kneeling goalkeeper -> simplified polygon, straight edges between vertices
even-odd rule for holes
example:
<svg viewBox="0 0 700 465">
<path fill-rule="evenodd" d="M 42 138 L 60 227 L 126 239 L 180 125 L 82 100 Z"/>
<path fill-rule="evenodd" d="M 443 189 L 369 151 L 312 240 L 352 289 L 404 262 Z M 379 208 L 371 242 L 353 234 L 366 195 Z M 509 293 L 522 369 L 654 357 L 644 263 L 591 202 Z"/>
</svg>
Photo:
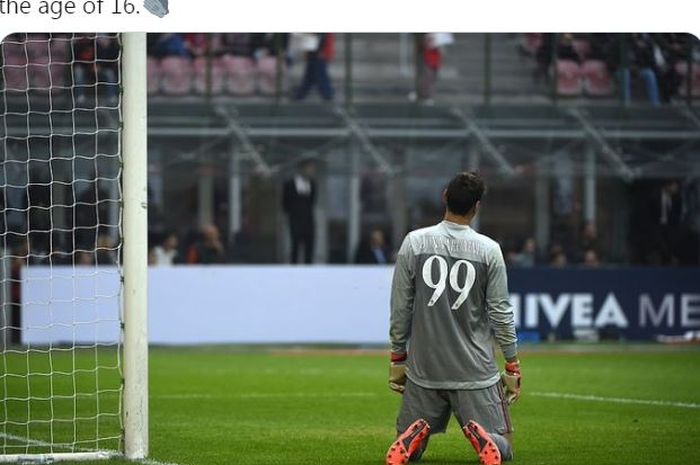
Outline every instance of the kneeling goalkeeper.
<svg viewBox="0 0 700 465">
<path fill-rule="evenodd" d="M 471 229 L 470 224 L 478 211 L 486 185 L 476 173 L 464 172 L 453 178 L 442 195 L 446 208 L 444 220 L 436 225 L 410 232 L 405 238 L 398 254 L 392 285 L 390 334 L 391 348 L 390 388 L 404 395 L 397 421 L 398 439 L 391 445 L 386 458 L 387 465 L 398 465 L 419 459 L 426 449 L 430 434 L 444 432 L 452 413 L 484 465 L 497 465 L 512 458 L 511 437 L 513 431 L 507 408 L 520 396 L 520 375 L 513 313 L 509 303 L 505 265 L 499 243 Z M 494 338 L 506 358 L 505 373 L 499 373 L 493 348 Z"/>
</svg>

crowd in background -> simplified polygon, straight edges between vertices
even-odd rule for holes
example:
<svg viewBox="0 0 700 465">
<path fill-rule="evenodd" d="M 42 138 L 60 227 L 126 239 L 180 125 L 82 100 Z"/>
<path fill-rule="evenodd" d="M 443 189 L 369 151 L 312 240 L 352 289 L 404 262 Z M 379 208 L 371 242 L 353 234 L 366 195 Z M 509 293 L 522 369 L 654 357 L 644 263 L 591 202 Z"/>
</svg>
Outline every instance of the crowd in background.
<svg viewBox="0 0 700 465">
<path fill-rule="evenodd" d="M 218 81 L 219 95 L 224 93 L 224 80 L 243 80 L 230 86 L 229 93 L 239 96 L 255 95 L 255 79 L 267 79 L 265 95 L 276 95 L 278 90 L 296 100 L 304 100 L 315 89 L 326 102 L 334 99 L 335 90 L 328 68 L 335 58 L 336 36 L 331 33 L 156 33 L 148 35 L 149 73 L 149 92 L 156 93 L 169 87 L 155 81 L 172 79 L 174 74 L 190 75 L 178 90 L 164 91 L 168 95 L 187 95 L 207 92 L 204 88 Z M 604 95 L 611 97 L 618 95 L 624 103 L 629 103 L 635 94 L 643 94 L 651 106 L 670 102 L 686 89 L 684 82 L 689 82 L 695 96 L 698 77 L 686 77 L 686 63 L 700 63 L 700 48 L 691 44 L 692 36 L 688 34 L 665 33 L 605 34 L 523 34 L 534 39 L 524 39 L 520 50 L 532 56 L 535 82 L 552 80 L 557 60 L 580 64 L 592 61 L 603 63 L 618 89 Z M 10 90 L 40 89 L 50 84 L 57 89 L 75 84 L 74 98 L 79 106 L 85 105 L 91 95 L 91 88 L 95 88 L 113 104 L 118 95 L 120 45 L 117 34 L 82 33 L 78 34 L 52 34 L 50 43 L 48 34 L 14 34 L 5 39 L 0 60 L 17 67 L 7 70 L 4 77 Z M 454 36 L 448 33 L 415 33 L 416 87 L 408 96 L 410 100 L 432 103 L 435 86 L 445 59 L 445 50 L 454 46 Z M 300 80 L 288 94 L 288 71 L 292 66 L 302 66 L 305 70 Z M 169 58 L 185 60 L 161 70 L 158 64 Z M 20 67 L 28 64 L 36 66 L 29 75 Z M 456 48 L 450 52 L 455 55 L 462 52 Z M 204 70 L 213 63 L 219 64 L 208 70 Z"/>
<path fill-rule="evenodd" d="M 619 213 L 629 217 L 629 229 L 626 242 L 628 249 L 626 262 L 620 262 L 621 251 L 610 250 L 609 239 L 601 235 L 595 222 L 583 221 L 580 225 L 569 216 L 565 217 L 554 215 L 549 243 L 544 248 L 538 248 L 534 237 L 527 237 L 519 243 L 506 240 L 504 244 L 506 260 L 509 265 L 517 267 L 550 266 L 555 267 L 578 266 L 593 268 L 607 265 L 678 266 L 697 265 L 700 259 L 700 237 L 697 231 L 700 212 L 698 191 L 700 187 L 697 182 L 683 184 L 678 179 L 638 181 L 633 188 L 631 210 Z"/>
<path fill-rule="evenodd" d="M 110 264 L 117 262 L 119 246 L 115 226 L 109 227 L 109 198 L 96 183 L 81 190 L 67 189 L 66 223 L 76 232 L 52 228 L 49 185 L 36 182 L 23 193 L 13 194 L 18 199 L 9 211 L 6 207 L 6 192 L 0 191 L 4 222 L 0 226 L 4 245 L 21 261 L 60 264 Z M 688 60 L 700 61 L 688 47 L 689 34 L 541 34 L 541 41 L 534 51 L 537 64 L 536 79 L 547 79 L 554 58 L 580 62 L 585 59 L 603 60 L 622 84 L 625 101 L 630 100 L 633 77 L 643 83 L 648 100 L 654 105 L 668 101 L 676 95 L 681 78 L 675 66 Z M 221 33 L 164 33 L 148 35 L 148 53 L 153 58 L 179 57 L 189 60 L 205 57 L 241 57 L 255 61 L 278 56 L 288 67 L 296 54 L 305 58 L 305 74 L 293 95 L 298 99 L 306 98 L 315 87 L 323 99 L 330 100 L 335 95 L 328 73 L 328 64 L 334 57 L 335 38 L 334 34 Z M 639 201 L 631 209 L 628 263 L 648 265 L 683 265 L 697 262 L 697 239 L 689 226 L 689 217 L 698 211 L 685 196 L 678 181 L 646 185 L 632 196 Z M 120 44 L 117 34 L 54 34 L 47 48 L 47 34 L 13 34 L 4 41 L 2 59 L 26 64 L 46 62 L 44 54 L 50 53 L 52 65 L 70 64 L 76 100 L 81 103 L 97 86 L 112 101 L 118 93 Z M 518 244 L 504 243 L 505 254 L 511 266 L 558 266 L 579 265 L 592 267 L 619 262 L 600 240 L 596 223 L 570 225 L 566 220 L 554 222 L 548 244 L 537 244 L 532 231 L 525 232 Z M 251 233 L 244 227 L 232 237 L 225 237 L 213 223 L 195 231 L 161 234 L 151 238 L 150 261 L 155 264 L 192 263 L 249 263 L 259 261 L 251 250 Z M 313 210 L 316 199 L 315 174 L 312 165 L 304 164 L 292 178 L 285 180 L 281 202 L 289 232 L 289 254 L 284 260 L 290 263 L 312 263 L 316 244 Z M 453 42 L 449 34 L 427 33 L 418 36 L 418 87 L 410 98 L 429 102 L 443 59 L 442 49 Z M 399 246 L 387 240 L 391 236 L 388 225 L 368 228 L 351 254 L 357 263 L 391 263 Z M 3 79 L 11 81 L 11 72 L 17 71 L 27 80 L 30 73 L 19 67 L 4 69 Z"/>
<path fill-rule="evenodd" d="M 276 55 L 281 52 L 286 55 L 289 45 L 289 34 L 245 33 L 154 33 L 148 35 L 147 44 L 149 56 L 160 58 L 175 56 L 188 58 L 192 59 L 205 56 L 219 57 L 227 55 L 254 58 L 259 58 L 266 55 Z"/>
<path fill-rule="evenodd" d="M 334 92 L 327 65 L 333 60 L 335 53 L 335 35 L 331 33 L 297 33 L 293 34 L 279 33 L 162 33 L 148 35 L 148 51 L 149 57 L 160 60 L 171 58 L 183 58 L 193 62 L 199 59 L 209 58 L 215 63 L 232 63 L 221 72 L 231 72 L 234 79 L 240 75 L 252 74 L 253 67 L 267 68 L 263 63 L 272 63 L 272 68 L 262 72 L 268 74 L 275 80 L 280 73 L 280 84 L 282 88 L 286 87 L 283 76 L 291 65 L 302 58 L 305 63 L 303 78 L 293 92 L 293 99 L 304 100 L 315 87 L 323 100 L 333 100 Z M 248 86 L 244 85 L 234 92 L 248 94 L 243 89 Z"/>
<path fill-rule="evenodd" d="M 640 181 L 633 188 L 630 210 L 619 213 L 629 217 L 626 242 L 628 251 L 611 250 L 612 239 L 605 234 L 601 235 L 596 222 L 582 220 L 579 211 L 564 215 L 552 211 L 552 222 L 547 243 L 540 246 L 533 235 L 523 231 L 523 237 L 502 237 L 498 231 L 482 231 L 498 240 L 502 246 L 507 265 L 513 267 L 577 267 L 596 268 L 604 266 L 638 265 L 645 266 L 696 266 L 700 260 L 700 238 L 697 231 L 700 208 L 697 182 L 683 184 L 678 180 L 672 179 L 663 181 Z M 254 242 L 245 227 L 228 240 L 224 239 L 217 226 L 210 224 L 180 237 L 170 232 L 153 236 L 150 260 L 153 265 L 231 263 L 264 263 L 249 246 Z M 315 169 L 313 163 L 301 162 L 297 174 L 284 181 L 280 205 L 284 211 L 289 233 L 289 254 L 282 260 L 286 263 L 313 263 L 316 246 L 314 208 L 316 197 Z M 391 242 L 389 225 L 376 224 L 365 229 L 351 255 L 351 262 L 358 264 L 389 264 L 394 262 L 399 245 Z M 443 218 L 437 213 L 434 218 L 427 219 L 426 225 L 438 222 Z"/>
<path fill-rule="evenodd" d="M 700 48 L 690 46 L 691 35 L 685 34 L 666 33 L 650 34 L 645 33 L 627 34 L 566 34 L 526 34 L 537 38 L 521 48 L 524 53 L 534 55 L 534 78 L 536 82 L 551 80 L 556 65 L 555 60 L 580 64 L 592 60 L 604 63 L 612 80 L 617 83 L 617 93 L 626 104 L 630 103 L 637 87 L 642 84 L 649 104 L 656 105 L 669 102 L 678 95 L 685 78 L 677 65 L 700 61 Z M 247 33 L 200 34 L 194 33 L 149 34 L 149 55 L 156 59 L 178 57 L 193 60 L 207 56 L 215 60 L 225 57 L 239 57 L 258 63 L 270 56 L 280 56 L 280 73 L 284 74 L 297 61 L 305 60 L 304 76 L 290 95 L 297 100 L 305 99 L 312 87 L 317 87 L 322 100 L 332 100 L 335 92 L 327 70 L 335 55 L 335 35 L 328 33 L 289 34 Z M 416 87 L 408 96 L 410 100 L 432 104 L 434 90 L 445 55 L 445 50 L 454 44 L 454 37 L 448 33 L 415 33 Z M 611 88 L 599 96 L 614 97 L 615 91 Z M 286 76 L 282 76 L 281 89 L 284 93 Z"/>
<path fill-rule="evenodd" d="M 651 106 L 670 102 L 673 97 L 677 97 L 683 78 L 677 65 L 681 64 L 685 65 L 689 60 L 696 63 L 700 61 L 700 51 L 697 47 L 691 50 L 688 41 L 693 37 L 687 34 L 667 33 L 650 34 L 646 33 L 620 34 L 597 33 L 593 34 L 540 34 L 531 51 L 534 55 L 537 65 L 533 75 L 536 82 L 550 79 L 554 59 L 574 62 L 580 64 L 587 60 L 595 60 L 605 63 L 608 71 L 617 83 L 621 98 L 625 104 L 631 103 L 633 84 L 637 81 L 643 85 L 645 95 Z M 523 51 L 528 52 L 526 46 Z"/>
<path fill-rule="evenodd" d="M 113 222 L 110 209 L 113 202 L 97 182 L 88 184 L 64 211 L 72 230 L 52 227 L 49 187 L 36 183 L 15 197 L 21 204 L 8 203 L 6 189 L 0 191 L 0 209 L 4 218 L 0 225 L 0 236 L 7 255 L 13 257 L 13 270 L 27 264 L 82 265 L 111 265 L 118 262 L 120 247 L 117 224 Z M 684 186 L 677 180 L 645 181 L 635 185 L 629 212 L 622 213 L 629 216 L 628 264 L 655 266 L 697 265 L 700 254 L 698 236 L 693 228 L 699 212 L 697 184 Z M 498 237 L 498 231 L 485 231 L 501 242 L 508 266 L 517 267 L 549 266 L 554 267 L 580 266 L 593 268 L 608 265 L 621 265 L 618 254 L 609 249 L 609 238 L 602 237 L 594 221 L 574 221 L 554 215 L 548 244 L 539 247 L 533 235 L 524 234 L 521 239 Z M 207 224 L 183 234 L 174 232 L 152 233 L 149 239 L 149 263 L 153 265 L 247 263 L 261 263 L 252 244 L 256 241 L 243 221 L 243 227 L 231 237 L 226 237 L 215 224 Z M 282 260 L 287 263 L 314 263 L 316 221 L 314 214 L 316 199 L 316 172 L 313 162 L 301 161 L 295 175 L 283 182 L 281 204 L 287 222 L 289 255 Z M 351 261 L 360 264 L 388 264 L 393 262 L 399 245 L 390 243 L 389 227 L 379 225 L 367 228 L 359 239 Z M 431 222 L 442 220 L 437 215 Z"/>
<path fill-rule="evenodd" d="M 0 57 L 0 64 L 6 65 L 0 78 L 4 89 L 11 92 L 34 92 L 39 93 L 50 88 L 53 95 L 64 93 L 72 97 L 77 107 L 94 106 L 99 102 L 92 100 L 102 95 L 105 99 L 98 104 L 113 106 L 117 104 L 119 92 L 121 47 L 118 33 L 79 33 L 75 34 L 15 33 L 3 39 Z"/>
</svg>

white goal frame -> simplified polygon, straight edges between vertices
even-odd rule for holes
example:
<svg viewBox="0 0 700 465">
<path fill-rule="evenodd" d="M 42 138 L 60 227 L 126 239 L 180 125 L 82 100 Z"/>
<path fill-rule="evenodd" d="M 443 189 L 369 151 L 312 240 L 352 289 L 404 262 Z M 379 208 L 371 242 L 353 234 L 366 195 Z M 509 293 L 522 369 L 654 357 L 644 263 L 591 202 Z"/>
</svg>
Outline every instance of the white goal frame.
<svg viewBox="0 0 700 465">
<path fill-rule="evenodd" d="M 122 457 L 133 460 L 147 458 L 149 444 L 148 417 L 148 343 L 147 320 L 147 146 L 147 68 L 146 33 L 122 33 L 123 125 L 122 131 L 123 195 L 123 284 L 122 288 L 123 342 L 123 451 L 88 451 L 36 454 L 12 454 L 0 455 L 0 463 L 49 463 L 57 461 L 89 461 Z"/>
<path fill-rule="evenodd" d="M 148 262 L 147 213 L 147 64 L 146 33 L 124 33 L 123 38 L 123 60 L 122 64 L 124 85 L 123 104 L 123 142 L 122 149 L 123 171 L 123 265 L 124 281 L 123 285 L 124 345 L 124 455 L 130 459 L 142 459 L 148 455 L 148 362 L 147 295 Z"/>
</svg>

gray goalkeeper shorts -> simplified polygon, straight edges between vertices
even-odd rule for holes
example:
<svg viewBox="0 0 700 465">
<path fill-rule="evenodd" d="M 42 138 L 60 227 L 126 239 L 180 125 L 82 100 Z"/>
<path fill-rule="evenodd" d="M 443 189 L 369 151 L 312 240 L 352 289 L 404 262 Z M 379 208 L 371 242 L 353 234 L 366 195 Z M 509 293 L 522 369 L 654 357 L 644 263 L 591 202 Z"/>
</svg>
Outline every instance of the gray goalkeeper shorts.
<svg viewBox="0 0 700 465">
<path fill-rule="evenodd" d="M 424 388 L 407 379 L 400 410 L 397 420 L 397 432 L 402 433 L 414 422 L 419 419 L 425 419 L 431 427 L 430 434 L 444 432 L 453 413 L 461 428 L 471 420 L 474 420 L 483 426 L 487 432 L 492 433 L 504 434 L 513 432 L 508 409 L 508 405 L 505 399 L 503 388 L 500 381 L 491 387 L 475 390 L 440 390 Z"/>
</svg>

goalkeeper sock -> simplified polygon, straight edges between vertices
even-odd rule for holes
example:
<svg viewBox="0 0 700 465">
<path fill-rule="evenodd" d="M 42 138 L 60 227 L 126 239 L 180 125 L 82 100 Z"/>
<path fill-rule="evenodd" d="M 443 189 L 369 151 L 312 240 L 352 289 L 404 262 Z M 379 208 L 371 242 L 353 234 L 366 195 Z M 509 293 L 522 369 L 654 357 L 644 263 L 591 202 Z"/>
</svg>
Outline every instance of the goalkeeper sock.
<svg viewBox="0 0 700 465">
<path fill-rule="evenodd" d="M 508 440 L 503 436 L 496 433 L 489 433 L 489 435 L 496 445 L 499 450 L 501 454 L 502 461 L 509 461 L 513 459 L 513 453 L 512 448 Z"/>
</svg>

